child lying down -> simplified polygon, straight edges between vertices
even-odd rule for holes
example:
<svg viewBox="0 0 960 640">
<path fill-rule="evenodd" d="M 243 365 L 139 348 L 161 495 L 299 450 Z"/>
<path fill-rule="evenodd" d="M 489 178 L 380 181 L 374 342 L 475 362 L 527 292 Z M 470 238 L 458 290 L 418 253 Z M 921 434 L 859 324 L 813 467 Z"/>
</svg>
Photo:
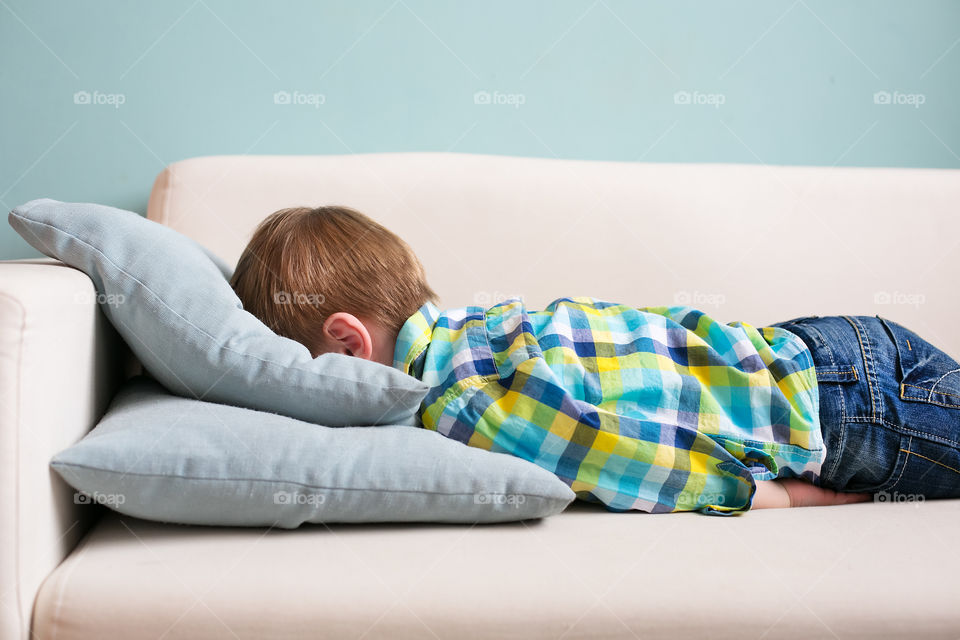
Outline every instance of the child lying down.
<svg viewBox="0 0 960 640">
<path fill-rule="evenodd" d="M 830 505 L 869 500 L 960 497 L 960 364 L 914 333 L 887 319 L 862 316 L 806 317 L 759 328 L 739 322 L 724 324 L 689 306 L 637 308 L 588 298 L 558 299 L 541 311 L 528 310 L 518 298 L 485 308 L 438 309 L 419 260 L 402 239 L 364 215 L 347 207 L 327 207 L 278 210 L 259 225 L 240 259 L 231 283 L 246 308 L 279 334 L 306 344 L 313 355 L 337 352 L 394 366 L 431 387 L 420 409 L 421 425 L 469 445 L 522 457 L 556 474 L 583 500 L 602 503 L 611 511 L 638 510 L 655 513 L 693 510 L 726 516 L 753 508 Z"/>
</svg>

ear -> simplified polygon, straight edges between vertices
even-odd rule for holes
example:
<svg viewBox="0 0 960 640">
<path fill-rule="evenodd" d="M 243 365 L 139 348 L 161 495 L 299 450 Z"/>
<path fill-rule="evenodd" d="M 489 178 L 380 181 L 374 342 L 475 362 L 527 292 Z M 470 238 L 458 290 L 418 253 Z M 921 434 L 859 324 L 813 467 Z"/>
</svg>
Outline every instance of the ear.
<svg viewBox="0 0 960 640">
<path fill-rule="evenodd" d="M 322 331 L 324 336 L 333 347 L 332 351 L 370 360 L 373 353 L 373 342 L 369 332 L 360 320 L 351 314 L 344 312 L 337 312 L 330 315 L 323 324 Z"/>
</svg>

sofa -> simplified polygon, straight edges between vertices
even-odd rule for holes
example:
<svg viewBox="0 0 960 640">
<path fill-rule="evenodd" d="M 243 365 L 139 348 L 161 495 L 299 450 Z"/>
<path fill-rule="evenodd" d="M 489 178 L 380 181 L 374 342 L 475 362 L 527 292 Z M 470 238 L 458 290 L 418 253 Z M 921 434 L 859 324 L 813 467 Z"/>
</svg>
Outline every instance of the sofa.
<svg viewBox="0 0 960 640">
<path fill-rule="evenodd" d="M 49 259 L 0 262 L 0 593 L 0 639 L 189 638 L 636 638 L 960 637 L 960 500 L 880 501 L 839 506 L 752 511 L 733 517 L 608 512 L 596 504 L 574 503 L 559 515 L 535 521 L 484 525 L 417 524 L 307 525 L 294 530 L 187 526 L 137 520 L 75 499 L 73 490 L 48 468 L 51 456 L 77 441 L 96 424 L 119 385 L 140 367 L 99 310 L 92 283 L 85 274 Z M 691 304 L 725 321 L 742 320 L 758 326 L 803 315 L 876 314 L 903 323 L 958 359 L 960 304 L 956 281 L 960 260 L 960 170 L 597 162 L 442 153 L 385 153 L 336 156 L 231 156 L 194 158 L 169 165 L 156 178 L 146 216 L 188 235 L 233 265 L 258 221 L 279 207 L 340 203 L 361 209 L 405 238 L 419 255 L 444 306 L 489 305 L 518 294 L 534 309 L 562 296 L 585 295 L 639 305 Z"/>
</svg>

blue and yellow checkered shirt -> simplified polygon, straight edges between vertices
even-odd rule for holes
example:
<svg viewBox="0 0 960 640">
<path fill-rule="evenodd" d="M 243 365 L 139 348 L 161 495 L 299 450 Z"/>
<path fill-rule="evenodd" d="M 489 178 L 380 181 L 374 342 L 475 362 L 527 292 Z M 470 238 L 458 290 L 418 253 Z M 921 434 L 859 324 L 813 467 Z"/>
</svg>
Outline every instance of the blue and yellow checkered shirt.
<svg viewBox="0 0 960 640">
<path fill-rule="evenodd" d="M 554 300 L 544 311 L 529 311 L 518 298 L 488 308 L 472 307 L 442 311 L 428 302 L 404 324 L 397 339 L 394 366 L 431 386 L 420 410 L 422 425 L 469 445 L 521 457 L 551 471 L 568 484 L 581 500 L 600 502 L 613 511 L 640 510 L 654 513 L 695 510 L 725 516 L 750 508 L 757 480 L 799 476 L 816 483 L 825 452 L 819 425 L 817 381 L 810 351 L 798 337 L 778 327 L 758 328 L 742 323 L 723 324 L 688 306 L 637 308 L 586 298 Z"/>
</svg>

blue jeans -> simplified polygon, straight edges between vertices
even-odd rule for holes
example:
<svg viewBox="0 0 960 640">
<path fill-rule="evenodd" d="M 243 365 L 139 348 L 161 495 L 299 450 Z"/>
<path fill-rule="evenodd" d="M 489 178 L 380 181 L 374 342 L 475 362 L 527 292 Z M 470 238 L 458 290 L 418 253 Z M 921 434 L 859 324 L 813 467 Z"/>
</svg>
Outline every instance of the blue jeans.
<svg viewBox="0 0 960 640">
<path fill-rule="evenodd" d="M 816 368 L 819 392 L 821 428 L 827 452 L 820 479 L 821 486 L 839 491 L 874 493 L 877 500 L 900 501 L 960 497 L 960 363 L 901 325 L 879 317 L 857 316 L 808 317 L 776 324 L 799 336 L 810 348 Z"/>
</svg>

